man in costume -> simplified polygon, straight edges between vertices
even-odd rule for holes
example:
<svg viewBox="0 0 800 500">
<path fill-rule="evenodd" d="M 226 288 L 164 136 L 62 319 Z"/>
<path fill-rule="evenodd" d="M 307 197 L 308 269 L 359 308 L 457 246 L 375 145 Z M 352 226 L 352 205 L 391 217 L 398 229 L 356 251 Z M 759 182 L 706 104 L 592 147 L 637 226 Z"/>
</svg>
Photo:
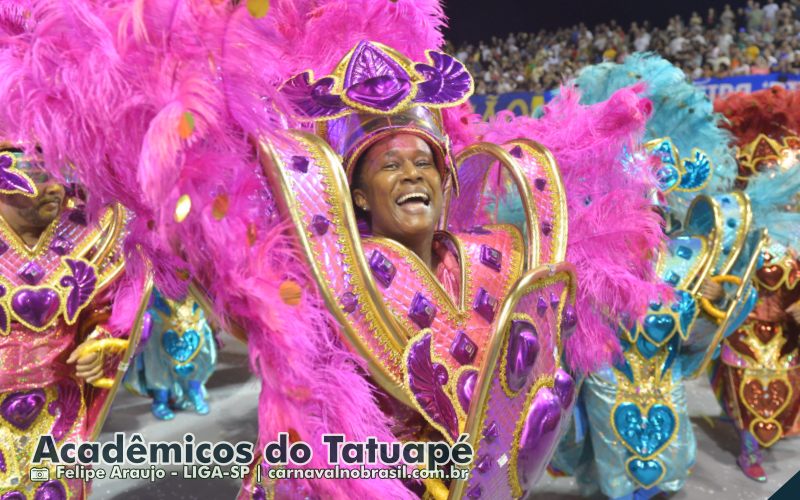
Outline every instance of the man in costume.
<svg viewBox="0 0 800 500">
<path fill-rule="evenodd" d="M 124 380 L 126 388 L 136 394 L 152 398 L 151 411 L 156 418 L 169 421 L 175 417 L 173 409 L 186 410 L 192 408 L 200 415 L 209 414 L 205 384 L 216 368 L 217 352 L 216 340 L 202 308 L 193 298 L 188 297 L 181 301 L 171 301 L 156 291 L 151 306 L 148 311 L 149 321 L 147 337 L 143 334 L 141 351 L 136 357 Z"/>
<path fill-rule="evenodd" d="M 732 164 L 732 154 L 725 146 L 725 133 L 716 126 L 711 104 L 701 91 L 686 81 L 681 70 L 655 55 L 634 54 L 623 64 L 604 64 L 584 70 L 576 81 L 587 103 L 603 100 L 612 92 L 624 86 L 645 83 L 644 90 L 657 107 L 648 123 L 647 148 L 652 153 L 659 182 L 658 204 L 665 217 L 665 231 L 669 238 L 666 248 L 659 253 L 657 268 L 661 279 L 674 290 L 674 299 L 653 301 L 643 318 L 625 318 L 619 325 L 619 343 L 624 353 L 613 363 L 590 374 L 583 383 L 573 426 L 563 439 L 552 465 L 555 472 L 574 474 L 584 495 L 599 490 L 609 498 L 646 499 L 662 491 L 672 492 L 682 488 L 693 465 L 696 445 L 689 418 L 683 379 L 696 377 L 708 364 L 720 342 L 752 307 L 752 290 L 747 286 L 760 245 L 760 234 L 750 234 L 750 219 L 739 215 L 739 209 L 747 210 L 745 197 L 734 194 L 720 195 L 719 201 L 703 195 L 688 203 L 700 191 L 706 188 L 715 169 Z M 726 292 L 713 276 L 733 273 L 738 286 Z"/>
<path fill-rule="evenodd" d="M 109 208 L 98 224 L 89 224 L 81 208 L 68 208 L 64 189 L 43 168 L 39 157 L 8 146 L 0 152 L 0 253 L 3 304 L 0 308 L 0 497 L 6 499 L 79 498 L 87 485 L 81 480 L 56 479 L 53 467 L 47 463 L 32 465 L 32 459 L 40 435 L 51 434 L 58 444 L 88 440 L 97 436 L 112 396 L 118 358 L 103 350 L 108 344 L 124 352 L 127 342 L 117 339 L 129 333 L 110 320 L 113 298 L 124 268 L 120 246 L 124 229 L 124 214 L 119 207 Z M 31 482 L 31 468 L 50 468 L 50 481 Z"/>
<path fill-rule="evenodd" d="M 744 324 L 724 341 L 719 361 L 711 372 L 713 386 L 725 411 L 740 434 L 740 453 L 736 461 L 746 476 L 758 481 L 766 481 L 761 449 L 770 447 L 783 437 L 800 434 L 800 309 L 800 259 L 797 253 L 800 243 L 800 161 L 797 156 L 800 149 L 800 93 L 776 87 L 749 94 L 732 94 L 716 102 L 714 107 L 728 119 L 727 126 L 735 136 L 738 147 L 739 175 L 737 180 L 752 201 L 754 219 L 763 222 L 768 229 L 769 241 L 763 252 L 763 261 L 753 278 L 758 291 L 758 303 Z"/>
</svg>

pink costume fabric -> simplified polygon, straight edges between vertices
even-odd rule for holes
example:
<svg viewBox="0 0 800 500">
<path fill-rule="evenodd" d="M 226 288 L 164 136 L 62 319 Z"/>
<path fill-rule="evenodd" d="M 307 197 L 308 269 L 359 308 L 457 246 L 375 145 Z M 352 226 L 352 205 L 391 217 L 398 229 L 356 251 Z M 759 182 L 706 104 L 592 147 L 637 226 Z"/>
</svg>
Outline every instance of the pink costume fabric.
<svg viewBox="0 0 800 500">
<path fill-rule="evenodd" d="M 297 246 L 289 236 L 253 152 L 252 137 L 280 140 L 275 131 L 300 125 L 292 122 L 276 87 L 289 76 L 309 68 L 323 76 L 361 39 L 388 44 L 414 60 L 424 60 L 424 50 L 442 46 L 443 12 L 436 0 L 272 1 L 267 17 L 254 20 L 244 6 L 203 0 L 90 2 L 46 0 L 1 12 L 5 29 L 0 64 L 7 77 L 0 85 L 0 98 L 7 104 L 0 116 L 43 145 L 47 166 L 73 165 L 91 194 L 90 216 L 110 200 L 119 200 L 134 213 L 127 248 L 140 247 L 155 265 L 159 289 L 177 297 L 193 279 L 207 290 L 220 317 L 237 322 L 247 333 L 252 368 L 263 380 L 259 404 L 259 448 L 282 431 L 310 443 L 319 443 L 321 433 L 342 432 L 355 442 L 370 436 L 392 441 L 391 420 L 380 409 L 363 373 L 365 363 L 344 347 Z M 579 271 L 579 331 L 568 340 L 567 357 L 575 370 L 583 373 L 609 361 L 614 352 L 613 318 L 624 313 L 637 316 L 662 289 L 655 285 L 651 257 L 662 241 L 658 215 L 651 211 L 646 196 L 655 183 L 647 168 L 633 154 L 650 108 L 635 91 L 621 91 L 609 103 L 580 107 L 576 94 L 566 92 L 541 120 L 501 116 L 488 124 L 447 113 L 446 128 L 457 147 L 466 138 L 497 141 L 522 135 L 537 139 L 552 150 L 563 171 L 569 200 L 568 258 Z M 287 481 L 278 496 L 317 496 L 325 498 L 409 498 L 414 495 L 399 481 L 376 480 Z M 281 287 L 287 283 L 299 284 L 303 292 L 299 303 L 282 300 Z M 452 292 L 457 283 L 445 277 L 452 264 L 446 257 L 437 274 Z M 325 467 L 323 449 L 317 449 L 309 467 Z M 176 217 L 175 205 L 185 206 L 192 204 L 186 217 Z M 134 252 L 129 252 L 131 267 L 143 267 Z"/>
</svg>

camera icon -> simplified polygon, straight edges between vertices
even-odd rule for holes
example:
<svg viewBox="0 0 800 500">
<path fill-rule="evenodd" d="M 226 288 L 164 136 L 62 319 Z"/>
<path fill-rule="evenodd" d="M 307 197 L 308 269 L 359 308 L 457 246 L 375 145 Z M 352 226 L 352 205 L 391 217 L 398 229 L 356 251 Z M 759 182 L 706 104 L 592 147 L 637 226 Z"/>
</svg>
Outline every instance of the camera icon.
<svg viewBox="0 0 800 500">
<path fill-rule="evenodd" d="M 48 468 L 30 468 L 30 480 L 34 482 L 42 482 L 50 480 L 50 472 Z"/>
</svg>

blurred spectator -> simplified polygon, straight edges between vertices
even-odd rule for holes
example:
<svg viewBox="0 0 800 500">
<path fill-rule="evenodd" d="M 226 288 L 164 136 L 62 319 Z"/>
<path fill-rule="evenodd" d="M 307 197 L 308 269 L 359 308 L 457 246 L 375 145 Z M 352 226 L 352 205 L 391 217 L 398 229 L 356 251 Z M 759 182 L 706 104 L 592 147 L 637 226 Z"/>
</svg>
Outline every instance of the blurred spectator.
<svg viewBox="0 0 800 500">
<path fill-rule="evenodd" d="M 476 77 L 476 94 L 491 94 L 521 91 L 542 92 L 553 89 L 573 76 L 584 66 L 605 61 L 622 61 L 630 52 L 656 51 L 683 69 L 693 79 L 772 73 L 771 72 L 800 74 L 800 0 L 792 0 L 779 4 L 773 0 L 766 0 L 765 4 L 749 0 L 746 7 L 735 10 L 726 4 L 719 14 L 711 7 L 704 18 L 694 11 L 687 21 L 678 16 L 670 18 L 665 27 L 654 27 L 647 21 L 631 24 L 626 31 L 614 20 L 589 28 L 583 23 L 553 31 L 541 30 L 535 33 L 513 33 L 477 43 L 466 43 L 456 47 L 448 46 L 449 51 L 465 62 Z"/>
</svg>

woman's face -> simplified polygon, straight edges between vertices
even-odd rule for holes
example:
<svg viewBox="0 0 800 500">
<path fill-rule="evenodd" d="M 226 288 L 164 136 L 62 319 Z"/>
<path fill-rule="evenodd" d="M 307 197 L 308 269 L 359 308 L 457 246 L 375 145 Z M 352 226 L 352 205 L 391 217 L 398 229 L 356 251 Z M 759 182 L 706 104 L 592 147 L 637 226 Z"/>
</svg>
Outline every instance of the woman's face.
<svg viewBox="0 0 800 500">
<path fill-rule="evenodd" d="M 371 227 L 374 235 L 387 237 L 409 246 L 432 235 L 439 220 L 442 208 L 442 180 L 436 165 L 431 148 L 427 142 L 416 135 L 400 133 L 388 136 L 372 145 L 362 156 L 361 166 L 353 193 L 354 203 L 370 215 Z"/>
</svg>

